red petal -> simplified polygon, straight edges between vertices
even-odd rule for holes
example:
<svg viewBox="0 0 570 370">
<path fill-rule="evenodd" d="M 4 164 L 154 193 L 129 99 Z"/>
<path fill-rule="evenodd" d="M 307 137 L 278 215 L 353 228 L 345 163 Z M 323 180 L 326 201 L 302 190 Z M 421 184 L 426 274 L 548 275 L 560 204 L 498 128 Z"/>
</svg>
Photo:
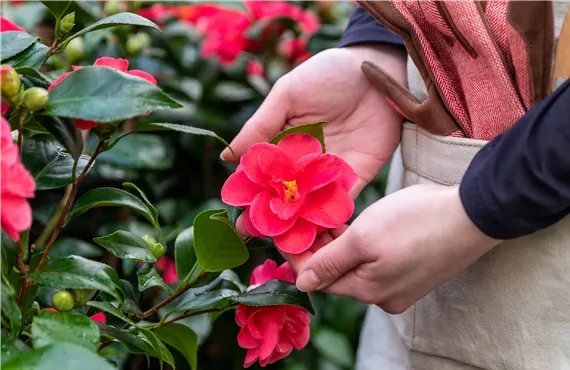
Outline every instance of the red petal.
<svg viewBox="0 0 570 370">
<path fill-rule="evenodd" d="M 338 179 L 341 174 L 341 172 L 344 161 L 338 157 L 330 154 L 310 154 L 301 158 L 295 165 L 295 175 L 298 181 L 298 185 L 304 195 L 305 194 L 309 193 L 326 185 Z"/>
<path fill-rule="evenodd" d="M 72 65 L 73 72 L 74 71 L 76 71 L 85 67 L 81 66 L 78 66 Z"/>
<path fill-rule="evenodd" d="M 270 145 L 272 146 L 263 149 L 259 155 L 259 165 L 262 171 L 270 180 L 277 181 L 289 181 L 294 180 L 294 174 L 293 169 L 294 163 L 291 158 L 275 145 Z"/>
<path fill-rule="evenodd" d="M 261 350 L 259 356 L 260 361 L 267 359 L 272 353 L 274 351 L 279 339 L 279 334 L 285 322 L 285 306 L 271 306 L 273 307 L 268 307 L 262 311 L 259 311 L 255 318 L 258 327 L 262 333 L 262 339 Z"/>
<path fill-rule="evenodd" d="M 84 120 L 80 119 L 74 119 L 74 121 L 73 121 L 77 128 L 84 130 L 92 129 L 94 127 L 98 124 L 97 122 Z"/>
<path fill-rule="evenodd" d="M 242 215 L 239 219 L 245 229 L 246 233 L 250 235 L 259 238 L 266 238 L 267 236 L 268 235 L 261 234 L 254 226 L 251 220 L 250 211 L 250 207 L 247 207 Z"/>
<path fill-rule="evenodd" d="M 146 80 L 154 85 L 158 84 L 157 83 L 156 79 L 150 73 L 140 70 L 131 70 L 126 72 L 127 74 L 135 76 Z"/>
<path fill-rule="evenodd" d="M 102 312 L 100 312 L 95 314 L 90 317 L 91 319 L 97 322 L 99 322 L 103 324 L 106 324 L 106 317 L 104 313 Z"/>
<path fill-rule="evenodd" d="M 282 234 L 274 237 L 275 244 L 282 251 L 292 254 L 299 254 L 309 249 L 315 240 L 316 234 L 316 225 L 299 217 L 296 223 L 289 230 Z"/>
<path fill-rule="evenodd" d="M 280 280 L 286 281 L 291 283 L 295 283 L 297 276 L 296 272 L 293 269 L 288 262 L 284 262 L 281 266 L 278 267 L 276 272 L 277 272 L 276 278 Z"/>
<path fill-rule="evenodd" d="M 240 164 L 246 174 L 251 180 L 259 185 L 270 189 L 267 176 L 264 175 L 259 165 L 259 155 L 263 149 L 272 147 L 272 145 L 267 143 L 256 143 L 249 148 L 246 154 L 241 157 Z"/>
<path fill-rule="evenodd" d="M 258 339 L 253 337 L 250 333 L 246 325 L 242 327 L 238 334 L 237 339 L 238 345 L 243 348 L 248 349 L 252 349 L 258 347 L 261 343 L 262 342 Z"/>
<path fill-rule="evenodd" d="M 127 72 L 127 69 L 129 64 L 128 60 L 120 58 L 102 57 L 100 58 L 99 58 L 94 62 L 93 66 L 101 66 L 110 68 L 118 70 L 123 72 Z"/>
<path fill-rule="evenodd" d="M 269 192 L 263 191 L 256 196 L 250 207 L 250 216 L 253 226 L 261 233 L 265 235 L 272 236 L 278 235 L 283 233 L 292 227 L 297 218 L 295 217 L 288 220 L 282 220 L 270 210 L 270 202 L 273 197 Z"/>
<path fill-rule="evenodd" d="M 244 361 L 244 368 L 247 368 L 251 366 L 258 359 L 260 351 L 260 347 L 257 348 L 248 350 Z"/>
<path fill-rule="evenodd" d="M 302 207 L 303 203 L 303 198 L 297 198 L 294 203 L 284 201 L 280 198 L 275 197 L 271 199 L 270 204 L 271 211 L 275 214 L 280 218 L 284 220 L 287 220 L 297 215 L 298 211 Z"/>
<path fill-rule="evenodd" d="M 32 221 L 32 210 L 28 202 L 25 198 L 8 196 L 3 193 L 1 200 L 2 205 L 0 218 L 1 220 L 2 227 L 14 240 L 18 240 L 17 234 L 31 227 Z"/>
<path fill-rule="evenodd" d="M 72 72 L 67 72 L 65 73 L 64 73 L 59 77 L 51 83 L 47 90 L 50 91 L 56 86 Z"/>
<path fill-rule="evenodd" d="M 235 318 L 236 322 L 239 327 L 243 327 L 247 322 L 248 318 L 250 314 L 249 306 L 243 305 L 244 304 L 239 304 L 236 310 L 236 313 Z"/>
<path fill-rule="evenodd" d="M 263 264 L 256 267 L 252 272 L 250 280 L 250 285 L 264 284 L 264 283 L 273 279 L 277 278 L 277 264 L 274 260 L 268 259 Z"/>
<path fill-rule="evenodd" d="M 236 207 L 250 205 L 257 194 L 264 190 L 252 181 L 251 181 L 243 171 L 237 171 L 228 177 L 221 190 L 221 197 L 223 202 L 229 205 L 236 206 Z"/>
<path fill-rule="evenodd" d="M 354 203 L 349 193 L 341 186 L 336 182 L 332 183 L 309 194 L 300 212 L 300 217 L 318 225 L 329 228 L 334 228 L 339 227 L 349 220 L 354 210 Z"/>
<path fill-rule="evenodd" d="M 281 149 L 295 162 L 305 155 L 313 153 L 318 154 L 322 153 L 322 147 L 320 141 L 312 136 L 307 134 L 293 134 L 287 136 L 278 142 L 277 146 Z"/>
</svg>

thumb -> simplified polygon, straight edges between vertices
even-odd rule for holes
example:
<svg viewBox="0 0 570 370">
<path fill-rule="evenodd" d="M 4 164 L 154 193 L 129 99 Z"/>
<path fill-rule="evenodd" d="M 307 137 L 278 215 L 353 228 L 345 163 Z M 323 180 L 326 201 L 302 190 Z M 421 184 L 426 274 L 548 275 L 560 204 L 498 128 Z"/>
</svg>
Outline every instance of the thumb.
<svg viewBox="0 0 570 370">
<path fill-rule="evenodd" d="M 237 163 L 242 155 L 247 151 L 250 146 L 258 142 L 267 142 L 280 132 L 285 125 L 289 111 L 290 105 L 288 97 L 286 84 L 281 78 L 274 86 L 262 104 L 250 119 L 246 123 L 238 134 L 232 141 L 229 146 L 234 150 L 235 156 L 230 152 L 229 148 L 225 148 L 220 156 L 222 160 L 233 163 Z"/>
<path fill-rule="evenodd" d="M 313 256 L 308 260 L 299 273 L 297 281 L 297 288 L 302 291 L 322 290 L 337 280 L 346 273 L 365 261 L 365 258 L 355 250 L 354 245 L 351 241 L 350 232 L 345 232 L 336 239 L 332 241 L 324 247 L 315 252 Z"/>
</svg>

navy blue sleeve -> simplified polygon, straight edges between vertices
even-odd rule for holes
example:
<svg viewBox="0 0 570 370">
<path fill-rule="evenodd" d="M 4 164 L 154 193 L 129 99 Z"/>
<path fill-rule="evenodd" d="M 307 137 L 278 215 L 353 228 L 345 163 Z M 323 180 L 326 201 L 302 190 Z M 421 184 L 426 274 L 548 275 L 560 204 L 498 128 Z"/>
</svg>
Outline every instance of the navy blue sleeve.
<svg viewBox="0 0 570 370">
<path fill-rule="evenodd" d="M 347 27 L 339 43 L 339 47 L 343 47 L 351 45 L 366 43 L 385 43 L 394 45 L 404 47 L 402 39 L 400 36 L 395 34 L 387 28 L 382 25 L 366 11 L 363 8 L 359 7 L 351 16 Z"/>
<path fill-rule="evenodd" d="M 514 238 L 529 234 L 552 225 L 570 213 L 570 79 L 562 85 L 550 96 L 532 108 L 508 131 L 500 135 L 482 148 L 472 161 L 460 185 L 460 195 L 464 208 L 471 219 L 481 231 L 491 237 L 502 240 Z"/>
</svg>

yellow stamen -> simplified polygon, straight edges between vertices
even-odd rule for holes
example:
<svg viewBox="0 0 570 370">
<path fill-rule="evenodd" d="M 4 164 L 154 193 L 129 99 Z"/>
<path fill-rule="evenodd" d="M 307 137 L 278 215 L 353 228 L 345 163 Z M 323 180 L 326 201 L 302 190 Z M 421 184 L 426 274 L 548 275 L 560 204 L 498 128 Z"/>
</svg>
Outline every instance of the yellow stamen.
<svg viewBox="0 0 570 370">
<path fill-rule="evenodd" d="M 294 180 L 292 181 L 283 181 L 283 183 L 285 187 L 285 201 L 292 203 L 299 197 L 299 195 L 296 181 Z"/>
</svg>

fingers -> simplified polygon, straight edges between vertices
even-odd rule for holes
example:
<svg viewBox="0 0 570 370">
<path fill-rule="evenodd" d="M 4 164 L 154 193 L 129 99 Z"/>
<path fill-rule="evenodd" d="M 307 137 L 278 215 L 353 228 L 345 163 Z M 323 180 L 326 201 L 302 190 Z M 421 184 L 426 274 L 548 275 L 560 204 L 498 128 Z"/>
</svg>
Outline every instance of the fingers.
<svg viewBox="0 0 570 370">
<path fill-rule="evenodd" d="M 267 142 L 280 132 L 286 123 L 288 113 L 290 106 L 287 94 L 286 82 L 280 80 L 273 88 L 257 111 L 246 123 L 238 134 L 230 144 L 235 154 L 235 157 L 227 147 L 220 156 L 222 160 L 233 163 L 237 163 L 239 159 L 247 150 L 252 145 L 258 142 Z"/>
</svg>

